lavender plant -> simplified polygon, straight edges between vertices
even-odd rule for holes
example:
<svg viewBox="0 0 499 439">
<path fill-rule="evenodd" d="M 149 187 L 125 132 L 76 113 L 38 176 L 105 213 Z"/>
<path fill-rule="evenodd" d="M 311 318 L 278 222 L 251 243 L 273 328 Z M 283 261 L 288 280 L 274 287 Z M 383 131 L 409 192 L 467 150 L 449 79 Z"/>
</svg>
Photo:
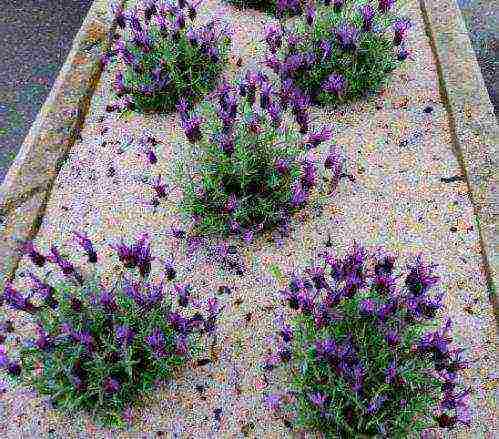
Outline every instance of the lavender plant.
<svg viewBox="0 0 499 439">
<path fill-rule="evenodd" d="M 285 223 L 292 213 L 306 204 L 318 181 L 318 166 L 306 152 L 331 139 L 333 132 L 327 127 L 311 132 L 308 111 L 308 100 L 297 90 L 285 83 L 281 90 L 275 90 L 265 74 L 248 71 L 236 88 L 226 83 L 222 84 L 215 94 L 214 99 L 206 104 L 200 112 L 188 111 L 185 105 L 180 105 L 181 122 L 188 140 L 197 147 L 193 152 L 197 165 L 192 169 L 182 168 L 184 194 L 181 210 L 191 216 L 198 231 L 204 233 L 238 234 L 249 242 L 256 232 Z M 332 176 L 332 181 L 337 181 L 342 171 L 343 162 L 338 149 L 332 148 L 329 155 L 331 159 L 325 167 Z M 294 122 L 285 113 L 286 108 L 291 108 L 294 116 Z"/>
<path fill-rule="evenodd" d="M 36 338 L 28 340 L 18 353 L 20 359 L 14 359 L 14 354 L 8 352 L 5 346 L 0 346 L 0 365 L 10 376 L 18 376 L 33 386 L 42 394 L 49 395 L 54 406 L 64 410 L 87 410 L 106 425 L 121 426 L 130 420 L 131 408 L 153 390 L 157 384 L 169 379 L 189 360 L 203 352 L 201 340 L 214 333 L 216 322 L 220 307 L 216 298 L 208 298 L 206 318 L 199 311 L 188 313 L 188 308 L 192 301 L 192 291 L 188 284 L 177 281 L 172 261 L 164 262 L 164 277 L 159 284 L 148 280 L 154 258 L 151 254 L 148 238 L 145 234 L 134 244 L 128 245 L 123 242 L 113 246 L 123 267 L 114 286 L 108 287 L 102 284 L 98 275 L 85 279 L 69 261 L 54 247 L 44 260 L 57 264 L 65 279 L 52 284 L 30 272 L 31 291 L 25 295 L 8 283 L 0 300 L 15 310 L 30 314 L 36 324 Z M 77 234 L 78 240 L 83 244 L 91 264 L 98 256 L 86 235 Z M 37 255 L 34 262 L 41 261 L 39 252 L 29 245 L 29 256 Z M 0 342 L 9 343 L 13 327 Z"/>
<path fill-rule="evenodd" d="M 342 103 L 376 91 L 386 82 L 388 75 L 408 57 L 409 53 L 405 45 L 405 37 L 411 25 L 410 21 L 398 17 L 395 11 L 395 0 L 380 0 L 376 2 L 364 0 L 335 0 L 325 2 L 327 6 L 307 6 L 303 19 L 285 28 L 273 25 L 268 29 L 266 38 L 268 49 L 267 63 L 279 76 L 283 81 L 290 80 L 316 103 L 326 105 Z"/>
<path fill-rule="evenodd" d="M 181 96 L 192 102 L 196 101 L 212 89 L 227 60 L 230 40 L 226 31 L 214 20 L 204 25 L 193 26 L 200 1 L 194 2 L 179 0 L 176 5 L 165 1 L 143 0 L 141 4 L 144 20 L 140 20 L 138 9 L 127 11 L 116 5 L 114 9 L 116 23 L 121 29 L 130 31 L 128 39 L 120 39 L 116 42 L 114 50 L 103 56 L 104 65 L 118 55 L 124 66 L 124 70 L 117 73 L 113 85 L 118 100 L 113 104 L 108 106 L 108 111 L 138 108 L 142 111 L 159 111 L 168 112 L 173 110 Z"/>
<path fill-rule="evenodd" d="M 294 416 L 296 427 L 322 431 L 329 437 L 372 437 L 376 435 L 393 438 L 406 437 L 408 432 L 415 432 L 430 426 L 450 428 L 460 423 L 468 425 L 470 420 L 466 402 L 470 391 L 463 388 L 459 378 L 460 371 L 468 366 L 462 357 L 463 350 L 453 346 L 450 320 L 440 327 L 435 320 L 437 314 L 443 307 L 443 292 L 432 292 L 440 280 L 434 273 L 434 265 L 427 265 L 420 254 L 405 275 L 395 272 L 396 259 L 393 255 L 380 253 L 373 255 L 373 263 L 368 266 L 368 254 L 363 247 L 356 245 L 343 259 L 326 252 L 320 255 L 321 262 L 316 262 L 306 269 L 306 275 L 293 277 L 287 288 L 280 293 L 293 312 L 287 324 L 282 316 L 279 320 L 278 349 L 266 359 L 264 367 L 267 371 L 281 364 L 291 369 L 292 387 L 288 393 L 268 395 L 267 402 L 270 407 L 281 412 L 282 416 Z"/>
</svg>

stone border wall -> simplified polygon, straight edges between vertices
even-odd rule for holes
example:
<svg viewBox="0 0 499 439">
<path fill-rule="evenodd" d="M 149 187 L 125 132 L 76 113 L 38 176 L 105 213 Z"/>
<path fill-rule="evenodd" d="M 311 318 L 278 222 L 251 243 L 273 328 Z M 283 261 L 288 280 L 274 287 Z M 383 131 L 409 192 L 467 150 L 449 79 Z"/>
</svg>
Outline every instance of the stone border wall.
<svg viewBox="0 0 499 439">
<path fill-rule="evenodd" d="M 499 243 L 497 229 L 499 210 L 499 201 L 497 191 L 497 171 L 498 167 L 497 150 L 499 143 L 499 126 L 478 65 L 468 34 L 467 29 L 458 6 L 455 0 L 420 0 L 427 30 L 437 62 L 441 92 L 447 107 L 456 154 L 463 170 L 463 176 L 467 182 L 474 207 L 487 277 L 490 298 L 494 308 L 496 319 L 499 319 L 498 275 L 499 267 Z"/>
<path fill-rule="evenodd" d="M 95 0 L 76 36 L 69 54 L 47 98 L 29 132 L 14 162 L 10 168 L 0 189 L 0 291 L 6 281 L 14 274 L 19 260 L 18 243 L 35 236 L 41 223 L 47 202 L 55 180 L 69 152 L 80 134 L 93 93 L 101 75 L 100 54 L 109 48 L 114 30 L 113 20 L 108 11 L 109 0 Z"/>
</svg>

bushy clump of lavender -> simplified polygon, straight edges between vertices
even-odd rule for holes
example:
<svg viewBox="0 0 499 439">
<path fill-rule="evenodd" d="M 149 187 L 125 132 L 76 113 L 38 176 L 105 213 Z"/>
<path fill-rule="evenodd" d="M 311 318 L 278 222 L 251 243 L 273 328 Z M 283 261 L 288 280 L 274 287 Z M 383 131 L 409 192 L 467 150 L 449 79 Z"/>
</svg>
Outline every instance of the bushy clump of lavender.
<svg viewBox="0 0 499 439">
<path fill-rule="evenodd" d="M 264 367 L 268 371 L 280 364 L 290 367 L 293 377 L 292 389 L 284 394 L 274 394 L 267 397 L 267 403 L 285 417 L 295 417 L 297 427 L 323 431 L 332 437 L 358 437 L 380 435 L 384 437 L 405 437 L 407 433 L 436 425 L 447 429 L 459 423 L 468 424 L 470 420 L 466 402 L 470 392 L 460 384 L 459 372 L 468 366 L 462 358 L 462 349 L 455 348 L 452 343 L 450 319 L 440 328 L 434 319 L 443 306 L 443 293 L 433 292 L 440 279 L 434 274 L 434 265 L 427 265 L 419 255 L 413 265 L 409 265 L 407 274 L 396 273 L 394 267 L 396 259 L 393 255 L 379 253 L 373 257 L 373 264 L 368 264 L 368 254 L 363 247 L 356 245 L 343 259 L 328 253 L 320 255 L 322 261 L 309 267 L 304 276 L 293 278 L 282 294 L 293 315 L 287 325 L 283 318 L 279 319 L 278 349 L 266 359 Z"/>
<path fill-rule="evenodd" d="M 196 27 L 192 24 L 196 18 L 199 1 L 190 2 L 180 0 L 175 4 L 161 0 L 142 0 L 141 10 L 135 9 L 126 11 L 119 6 L 114 7 L 115 20 L 120 28 L 129 32 L 129 39 L 119 39 L 112 50 L 101 58 L 104 64 L 117 57 L 122 63 L 124 70 L 117 72 L 113 85 L 114 91 L 119 100 L 108 106 L 108 111 L 138 108 L 143 111 L 172 111 L 181 96 L 193 103 L 212 89 L 227 60 L 230 41 L 226 31 L 215 21 Z"/>
<path fill-rule="evenodd" d="M 140 402 L 143 396 L 152 392 L 156 385 L 171 378 L 173 373 L 203 351 L 200 341 L 214 333 L 220 308 L 215 297 L 207 299 L 207 315 L 203 316 L 199 310 L 188 312 L 193 301 L 191 287 L 177 280 L 175 269 L 171 261 L 165 262 L 163 279 L 158 283 L 151 281 L 149 275 L 154 258 L 151 254 L 148 238 L 145 234 L 132 246 L 122 242 L 113 246 L 123 267 L 115 285 L 111 287 L 104 286 L 97 275 L 87 281 L 74 266 L 53 247 L 50 255 L 44 256 L 30 244 L 25 251 L 35 264 L 53 263 L 58 266 L 65 280 L 52 284 L 30 272 L 31 291 L 23 293 L 9 283 L 0 297 L 5 306 L 31 314 L 37 326 L 35 338 L 27 341 L 17 353 L 19 360 L 4 345 L 0 345 L 0 366 L 12 376 L 20 376 L 35 387 L 40 393 L 50 395 L 53 406 L 65 410 L 87 410 L 106 425 L 117 426 L 130 421 L 131 407 Z M 92 264 L 98 257 L 86 235 L 77 234 Z M 12 326 L 1 324 L 0 343 L 8 343 Z"/>
<path fill-rule="evenodd" d="M 336 0 L 326 2 L 328 6 L 308 6 L 302 20 L 287 27 L 273 25 L 267 30 L 266 37 L 268 48 L 267 64 L 278 74 L 282 81 L 290 81 L 310 97 L 315 104 L 338 104 L 377 91 L 387 79 L 389 73 L 408 57 L 408 51 L 405 45 L 405 39 L 411 24 L 409 20 L 397 18 L 394 10 L 395 1 L 370 2 L 363 0 Z"/>
<path fill-rule="evenodd" d="M 314 132 L 311 128 L 308 111 L 309 101 L 297 89 L 285 83 L 280 90 L 275 89 L 266 75 L 260 72 L 248 71 L 237 87 L 223 83 L 201 112 L 188 111 L 185 105 L 180 105 L 181 122 L 188 141 L 198 146 L 194 150 L 194 159 L 197 163 L 192 177 L 189 170 L 183 170 L 184 192 L 182 210 L 191 216 L 198 231 L 205 233 L 237 234 L 249 242 L 255 233 L 285 223 L 292 213 L 306 204 L 318 181 L 319 164 L 307 152 L 320 144 L 331 140 L 332 132 L 328 126 Z M 338 150 L 332 147 L 324 165 L 330 175 L 334 187 L 342 173 L 343 161 Z M 286 108 L 291 110 L 294 120 L 286 112 Z"/>
<path fill-rule="evenodd" d="M 228 0 L 232 3 L 241 8 L 253 8 L 261 11 L 270 13 L 282 18 L 296 15 L 302 13 L 304 9 L 304 0 Z"/>
</svg>

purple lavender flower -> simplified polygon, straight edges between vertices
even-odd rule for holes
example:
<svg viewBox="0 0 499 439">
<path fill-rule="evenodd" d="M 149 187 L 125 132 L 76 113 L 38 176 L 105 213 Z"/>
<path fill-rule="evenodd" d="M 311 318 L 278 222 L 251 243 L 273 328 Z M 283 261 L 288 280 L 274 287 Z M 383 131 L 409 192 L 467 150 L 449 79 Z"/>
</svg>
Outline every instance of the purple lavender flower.
<svg viewBox="0 0 499 439">
<path fill-rule="evenodd" d="M 385 339 L 389 346 L 393 347 L 399 344 L 400 342 L 400 337 L 399 333 L 395 330 L 388 330 L 386 334 Z"/>
<path fill-rule="evenodd" d="M 254 238 L 254 233 L 252 230 L 248 229 L 246 229 L 242 234 L 241 236 L 244 241 L 244 242 L 248 244 L 252 242 Z"/>
<path fill-rule="evenodd" d="M 366 373 L 365 368 L 359 363 L 354 366 L 353 371 L 353 382 L 352 389 L 355 393 L 360 394 L 361 394 L 364 382 L 364 380 Z"/>
<path fill-rule="evenodd" d="M 237 197 L 234 193 L 230 195 L 229 196 L 226 203 L 224 207 L 224 212 L 229 213 L 231 213 L 235 211 L 238 204 Z"/>
<path fill-rule="evenodd" d="M 426 294 L 428 290 L 439 282 L 440 278 L 433 275 L 433 270 L 436 264 L 429 265 L 425 265 L 421 255 L 417 255 L 415 266 L 409 267 L 410 271 L 405 280 L 405 284 L 412 295 L 417 296 Z"/>
<path fill-rule="evenodd" d="M 346 24 L 341 25 L 336 31 L 336 36 L 337 40 L 341 47 L 343 51 L 348 52 L 352 52 L 357 49 L 358 37 L 358 30 L 353 26 Z"/>
<path fill-rule="evenodd" d="M 189 302 L 191 292 L 190 290 L 190 286 L 188 285 L 181 284 L 177 284 L 174 286 L 175 294 L 178 295 L 178 302 L 181 307 L 187 307 Z"/>
<path fill-rule="evenodd" d="M 132 246 L 126 245 L 122 239 L 121 243 L 116 244 L 111 246 L 117 253 L 120 261 L 124 266 L 126 268 L 132 268 L 136 267 L 137 263 L 137 259 Z"/>
<path fill-rule="evenodd" d="M 149 23 L 153 15 L 156 14 L 157 10 L 156 9 L 156 5 L 154 0 L 145 0 L 144 5 L 144 16 L 147 23 Z"/>
<path fill-rule="evenodd" d="M 151 52 L 152 48 L 152 43 L 151 39 L 147 33 L 147 30 L 143 29 L 145 30 L 143 30 L 139 32 L 134 32 L 133 38 L 133 42 L 139 47 L 141 48 L 144 53 L 147 53 Z"/>
<path fill-rule="evenodd" d="M 392 299 L 389 301 L 384 305 L 379 308 L 377 312 L 377 317 L 381 320 L 379 321 L 385 322 L 396 312 L 398 307 L 398 303 L 396 299 Z"/>
<path fill-rule="evenodd" d="M 86 253 L 88 258 L 88 262 L 91 263 L 96 263 L 97 261 L 97 254 L 94 249 L 91 241 L 88 236 L 88 235 L 83 232 L 72 231 L 74 232 L 73 233 L 76 237 L 77 244 L 80 245 Z"/>
<path fill-rule="evenodd" d="M 234 153 L 235 147 L 235 141 L 232 135 L 222 135 L 220 141 L 220 147 L 223 152 L 229 156 L 230 156 Z"/>
<path fill-rule="evenodd" d="M 305 143 L 305 147 L 309 150 L 318 146 L 323 142 L 330 141 L 332 138 L 332 131 L 330 127 L 325 126 L 318 132 L 308 134 L 308 138 Z"/>
<path fill-rule="evenodd" d="M 274 24 L 271 24 L 265 28 L 265 41 L 269 48 L 270 52 L 275 53 L 282 45 L 282 36 L 283 36 L 281 27 Z"/>
<path fill-rule="evenodd" d="M 286 159 L 282 158 L 277 158 L 275 164 L 275 168 L 279 174 L 284 175 L 288 174 L 290 170 L 290 166 L 288 161 Z"/>
<path fill-rule="evenodd" d="M 35 341 L 36 346 L 41 350 L 45 351 L 49 349 L 53 344 L 53 343 L 48 334 L 43 328 L 39 327 L 37 329 L 38 336 L 36 340 Z"/>
<path fill-rule="evenodd" d="M 93 336 L 87 331 L 75 331 L 71 329 L 70 330 L 70 334 L 73 339 L 74 340 L 83 345 L 89 352 L 93 351 L 95 346 L 94 344 L 95 342 Z"/>
<path fill-rule="evenodd" d="M 269 371 L 273 369 L 278 365 L 280 364 L 280 357 L 276 354 L 270 354 L 268 355 L 267 355 L 264 361 L 263 368 L 267 371 Z"/>
<path fill-rule="evenodd" d="M 333 0 L 333 8 L 335 12 L 339 13 L 344 5 L 344 0 Z"/>
<path fill-rule="evenodd" d="M 187 100 L 183 97 L 181 97 L 178 102 L 179 103 L 175 106 L 180 115 L 182 121 L 187 121 L 188 119 L 188 114 L 190 106 Z"/>
<path fill-rule="evenodd" d="M 197 14 L 197 10 L 202 0 L 198 0 L 198 1 L 194 3 L 194 2 L 188 4 L 187 11 L 189 19 L 192 21 L 196 18 Z"/>
<path fill-rule="evenodd" d="M 19 376 L 20 375 L 22 370 L 21 366 L 19 362 L 11 361 L 7 366 L 7 372 L 11 375 L 15 376 Z"/>
<path fill-rule="evenodd" d="M 27 241 L 21 245 L 20 250 L 22 254 L 28 256 L 28 257 L 34 265 L 41 267 L 45 265 L 46 259 L 44 255 L 36 249 L 32 241 Z"/>
<path fill-rule="evenodd" d="M 400 61 L 404 61 L 409 57 L 410 53 L 406 48 L 402 47 L 398 52 L 397 55 L 397 59 Z"/>
<path fill-rule="evenodd" d="M 319 392 L 309 395 L 309 397 L 310 401 L 319 409 L 324 410 L 328 400 L 327 396 Z"/>
<path fill-rule="evenodd" d="M 34 313 L 37 309 L 31 302 L 30 298 L 24 296 L 17 290 L 13 286 L 10 282 L 6 282 L 4 289 L 3 296 L 3 300 L 10 306 L 14 309 L 23 311 L 29 313 Z"/>
<path fill-rule="evenodd" d="M 114 14 L 114 18 L 117 24 L 121 29 L 125 29 L 126 25 L 126 18 L 124 9 L 118 0 L 117 2 L 112 5 L 112 10 Z"/>
<path fill-rule="evenodd" d="M 332 93 L 339 97 L 342 95 L 346 87 L 346 79 L 341 75 L 333 72 L 321 86 L 322 90 L 328 93 Z"/>
<path fill-rule="evenodd" d="M 302 170 L 301 181 L 302 185 L 305 189 L 309 189 L 315 186 L 316 182 L 316 167 L 314 161 L 307 159 L 302 162 Z"/>
<path fill-rule="evenodd" d="M 306 7 L 305 16 L 306 22 L 310 27 L 313 24 L 316 17 L 316 10 L 314 5 L 310 3 Z"/>
<path fill-rule="evenodd" d="M 377 396 L 371 400 L 366 410 L 369 415 L 375 414 L 381 407 L 386 401 L 388 398 L 384 395 L 379 395 Z"/>
<path fill-rule="evenodd" d="M 66 276 L 75 275 L 76 271 L 72 263 L 65 259 L 61 256 L 56 246 L 52 246 L 50 250 L 51 254 L 47 258 L 50 262 L 56 264 L 61 269 L 62 273 Z"/>
<path fill-rule="evenodd" d="M 385 14 L 386 13 L 392 8 L 395 3 L 396 0 L 379 0 L 378 5 L 378 9 L 381 13 Z"/>
<path fill-rule="evenodd" d="M 160 31 L 161 35 L 166 36 L 170 27 L 169 22 L 161 15 L 156 15 L 155 18 L 155 22 Z"/>
<path fill-rule="evenodd" d="M 57 308 L 58 303 L 54 296 L 56 290 L 50 285 L 44 282 L 39 278 L 31 272 L 28 272 L 28 276 L 30 277 L 32 285 L 32 292 L 35 294 L 39 294 L 43 299 L 46 304 L 53 309 Z"/>
<path fill-rule="evenodd" d="M 471 417 L 469 411 L 469 399 L 470 391 L 471 390 L 467 389 L 457 394 L 452 390 L 444 392 L 444 397 L 440 404 L 441 410 L 455 410 L 457 415 L 456 421 L 458 421 L 464 424 L 469 426 L 471 421 Z"/>
<path fill-rule="evenodd" d="M 360 302 L 359 307 L 359 311 L 360 315 L 365 316 L 369 316 L 374 314 L 376 310 L 377 306 L 377 302 L 372 299 L 365 299 Z"/>
<path fill-rule="evenodd" d="M 175 330 L 181 333 L 185 334 L 189 332 L 189 320 L 179 314 L 174 312 L 171 312 L 168 316 L 167 321 L 171 324 L 174 329 Z"/>
<path fill-rule="evenodd" d="M 382 274 L 374 276 L 372 285 L 376 290 L 377 292 L 386 296 L 390 295 L 394 292 L 395 288 L 395 279 L 389 275 Z"/>
<path fill-rule="evenodd" d="M 332 47 L 331 43 L 327 40 L 321 40 L 319 47 L 322 53 L 322 62 L 326 61 L 331 57 L 332 53 Z"/>
<path fill-rule="evenodd" d="M 216 297 L 212 297 L 207 299 L 207 310 L 210 317 L 217 317 L 220 313 L 223 307 L 220 304 L 217 298 Z"/>
<path fill-rule="evenodd" d="M 176 340 L 175 347 L 175 354 L 179 356 L 185 356 L 189 351 L 188 344 L 188 340 L 186 336 L 184 335 L 179 335 Z"/>
<path fill-rule="evenodd" d="M 195 143 L 200 140 L 201 140 L 202 136 L 200 128 L 202 122 L 202 118 L 198 116 L 192 116 L 191 118 L 181 121 L 182 128 L 183 128 L 187 138 L 190 143 Z"/>
<path fill-rule="evenodd" d="M 99 304 L 108 312 L 114 312 L 117 308 L 116 300 L 114 295 L 109 291 L 108 291 L 103 288 L 102 287 L 99 297 Z"/>
<path fill-rule="evenodd" d="M 133 252 L 137 266 L 142 277 L 146 277 L 149 273 L 151 269 L 151 262 L 155 259 L 151 256 L 150 243 L 149 238 L 147 233 L 144 233 L 133 247 Z"/>
<path fill-rule="evenodd" d="M 372 29 L 373 20 L 375 15 L 375 12 L 372 6 L 368 3 L 364 5 L 360 8 L 361 17 L 362 15 L 363 25 L 362 30 L 366 32 L 370 32 Z"/>
<path fill-rule="evenodd" d="M 280 291 L 280 293 L 290 307 L 295 310 L 299 309 L 300 304 L 299 303 L 298 296 L 296 291 L 291 291 L 288 287 L 284 290 Z"/>
<path fill-rule="evenodd" d="M 174 266 L 173 260 L 168 259 L 164 261 L 164 272 L 165 270 L 166 277 L 168 280 L 172 280 L 175 279 L 176 275 L 176 272 Z"/>
<path fill-rule="evenodd" d="M 260 94 L 260 107 L 263 109 L 267 109 L 269 106 L 271 101 L 272 85 L 268 82 L 266 82 L 262 84 L 262 88 Z"/>
<path fill-rule="evenodd" d="M 437 359 L 447 359 L 450 350 L 449 346 L 452 340 L 448 333 L 451 328 L 451 321 L 452 320 L 448 319 L 443 327 L 434 332 L 429 332 L 423 335 L 417 344 L 417 348 L 419 352 L 425 353 L 429 352 L 434 354 Z"/>
<path fill-rule="evenodd" d="M 331 190 L 334 190 L 338 183 L 340 179 L 342 174 L 344 161 L 341 156 L 338 149 L 335 147 L 331 146 L 329 150 L 328 154 L 325 160 L 324 165 L 325 169 L 330 170 L 332 174 L 331 181 Z"/>
<path fill-rule="evenodd" d="M 295 88 L 292 79 L 288 78 L 282 82 L 280 91 L 279 92 L 279 97 L 281 106 L 284 110 L 287 108 L 288 104 L 291 100 Z"/>
<path fill-rule="evenodd" d="M 168 194 L 168 188 L 166 184 L 167 183 L 162 182 L 161 175 L 158 175 L 155 180 L 153 186 L 153 188 L 158 198 L 166 198 Z"/>
<path fill-rule="evenodd" d="M 387 254 L 378 259 L 375 264 L 374 269 L 376 275 L 391 275 L 392 273 L 396 259 L 395 255 Z"/>
<path fill-rule="evenodd" d="M 104 382 L 103 387 L 105 392 L 109 394 L 114 394 L 118 392 L 121 386 L 118 380 L 114 378 L 108 377 Z"/>
<path fill-rule="evenodd" d="M 312 280 L 316 289 L 320 291 L 320 290 L 325 289 L 329 289 L 329 286 L 325 278 L 325 271 L 323 267 L 317 266 L 314 266 L 307 268 L 306 271 Z"/>
<path fill-rule="evenodd" d="M 393 26 L 394 32 L 394 37 L 393 44 L 398 47 L 402 43 L 406 36 L 408 30 L 411 26 L 411 22 L 407 19 L 400 19 L 395 22 Z"/>
<path fill-rule="evenodd" d="M 296 208 L 301 206 L 307 202 L 308 197 L 308 193 L 303 187 L 301 183 L 297 183 L 294 187 L 293 189 L 292 196 L 290 202 L 292 207 Z"/>
<path fill-rule="evenodd" d="M 298 72 L 303 66 L 305 62 L 305 59 L 303 55 L 298 53 L 292 53 L 286 57 L 284 61 L 281 66 L 281 70 L 282 74 L 286 77 L 291 76 L 295 76 Z"/>
<path fill-rule="evenodd" d="M 125 86 L 123 73 L 122 72 L 118 72 L 115 77 L 115 79 L 113 83 L 113 87 L 118 97 L 120 97 L 127 93 L 128 91 L 127 87 Z"/>
<path fill-rule="evenodd" d="M 125 325 L 121 325 L 116 327 L 115 331 L 116 335 L 116 338 L 120 344 L 127 346 L 129 346 L 133 341 L 135 337 L 135 333 L 129 326 Z"/>
<path fill-rule="evenodd" d="M 277 394 L 270 394 L 264 398 L 265 405 L 271 410 L 273 411 L 277 411 L 280 409 L 281 403 L 281 397 Z"/>
<path fill-rule="evenodd" d="M 277 103 L 273 102 L 268 106 L 267 110 L 272 121 L 272 125 L 276 128 L 280 127 L 282 123 L 282 111 L 280 107 Z"/>
<path fill-rule="evenodd" d="M 136 32 L 142 32 L 143 29 L 139 19 L 138 16 L 137 10 L 130 10 L 127 16 L 127 20 L 129 21 L 131 29 Z"/>
<path fill-rule="evenodd" d="M 152 349 L 155 354 L 160 357 L 165 355 L 166 351 L 166 342 L 165 337 L 163 333 L 159 328 L 155 328 L 150 335 L 145 338 L 147 345 Z"/>
<path fill-rule="evenodd" d="M 333 356 L 335 356 L 338 349 L 337 343 L 332 339 L 327 339 L 323 340 L 319 340 L 315 342 L 315 354 L 316 358 L 320 361 L 328 361 Z"/>
<path fill-rule="evenodd" d="M 2 345 L 0 345 L 0 368 L 5 369 L 6 369 L 9 363 L 10 362 L 7 354 L 6 347 Z"/>
</svg>

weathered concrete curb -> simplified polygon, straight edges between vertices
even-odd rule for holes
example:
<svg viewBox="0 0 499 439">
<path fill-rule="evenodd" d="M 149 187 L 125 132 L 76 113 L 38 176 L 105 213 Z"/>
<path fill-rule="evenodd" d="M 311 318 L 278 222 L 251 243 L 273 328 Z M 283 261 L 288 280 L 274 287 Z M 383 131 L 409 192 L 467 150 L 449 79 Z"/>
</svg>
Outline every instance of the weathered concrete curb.
<svg viewBox="0 0 499 439">
<path fill-rule="evenodd" d="M 90 9 L 74 41 L 70 52 L 46 100 L 28 134 L 0 189 L 0 290 L 4 283 L 15 271 L 19 259 L 18 250 L 18 242 L 31 238 L 36 233 L 55 179 L 68 153 L 78 137 L 86 115 L 92 95 L 101 75 L 100 54 L 110 46 L 113 29 L 113 23 L 108 10 L 108 0 L 95 0 Z"/>
<path fill-rule="evenodd" d="M 424 18 L 437 62 L 441 92 L 447 107 L 457 155 L 464 173 L 475 210 L 485 267 L 487 274 L 490 295 L 497 319 L 499 299 L 497 295 L 499 259 L 497 232 L 497 223 L 499 211 L 499 205 L 497 197 L 497 146 L 499 142 L 499 128 L 468 34 L 465 24 L 455 0 L 420 0 Z"/>
</svg>

